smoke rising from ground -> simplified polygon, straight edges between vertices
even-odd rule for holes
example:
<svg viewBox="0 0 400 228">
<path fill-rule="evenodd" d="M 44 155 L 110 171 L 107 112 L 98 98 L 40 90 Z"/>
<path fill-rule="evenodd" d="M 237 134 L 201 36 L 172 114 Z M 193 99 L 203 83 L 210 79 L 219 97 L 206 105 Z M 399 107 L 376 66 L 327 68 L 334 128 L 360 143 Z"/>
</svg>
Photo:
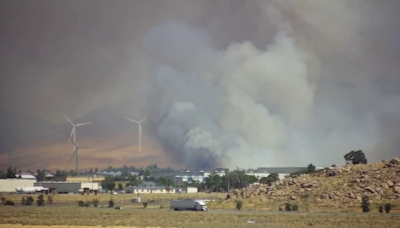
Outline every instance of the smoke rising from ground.
<svg viewBox="0 0 400 228">
<path fill-rule="evenodd" d="M 74 119 L 105 106 L 129 99 L 132 107 L 128 117 L 139 118 L 149 114 L 146 132 L 158 139 L 165 149 L 189 167 L 242 166 L 264 166 L 305 165 L 311 162 L 317 165 L 341 164 L 345 153 L 351 150 L 364 149 L 370 162 L 374 162 L 399 156 L 400 102 L 400 67 L 399 26 L 400 5 L 398 1 L 366 1 L 362 0 L 318 1 L 310 0 L 264 1 L 227 0 L 181 1 L 110 2 L 101 0 L 80 2 L 34 2 L 2 1 L 0 7 L 0 25 L 3 29 L 0 45 L 0 110 L 25 114 L 32 114 L 54 123 L 63 123 L 63 113 Z M 102 121 L 111 121 L 115 116 L 103 116 Z"/>
<path fill-rule="evenodd" d="M 266 51 L 259 50 L 250 42 L 231 44 L 226 50 L 218 51 L 213 48 L 206 32 L 180 23 L 169 23 L 154 28 L 144 37 L 144 45 L 158 66 L 154 74 L 154 91 L 158 91 L 161 100 L 158 107 L 160 121 L 158 132 L 162 141 L 179 153 L 179 154 L 190 167 L 210 168 L 216 165 L 247 166 L 255 163 L 247 157 L 256 154 L 261 154 L 273 162 L 288 142 L 288 138 L 292 125 L 305 119 L 313 104 L 314 88 L 308 80 L 307 55 L 303 50 L 295 45 L 294 40 L 288 37 L 284 32 L 278 33 L 273 43 L 266 47 Z"/>
</svg>

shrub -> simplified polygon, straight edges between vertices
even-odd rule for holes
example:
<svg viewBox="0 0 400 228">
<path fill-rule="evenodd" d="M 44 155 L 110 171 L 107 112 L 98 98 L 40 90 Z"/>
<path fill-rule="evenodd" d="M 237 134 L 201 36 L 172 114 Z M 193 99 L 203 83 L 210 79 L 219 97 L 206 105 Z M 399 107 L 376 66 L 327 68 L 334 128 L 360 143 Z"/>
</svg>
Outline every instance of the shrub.
<svg viewBox="0 0 400 228">
<path fill-rule="evenodd" d="M 26 203 L 25 205 L 28 206 L 32 206 L 32 205 L 34 201 L 33 197 L 29 196 L 28 198 L 27 196 Z"/>
<path fill-rule="evenodd" d="M 383 207 L 381 206 L 379 206 L 379 213 L 383 213 Z"/>
<path fill-rule="evenodd" d="M 363 198 L 362 196 L 362 202 L 361 204 L 362 210 L 365 214 L 366 213 L 370 211 L 370 207 L 369 209 L 370 205 L 369 198 L 368 196 L 364 196 Z"/>
<path fill-rule="evenodd" d="M 299 208 L 297 204 L 294 204 L 292 207 L 292 211 L 298 211 L 298 207 Z"/>
<path fill-rule="evenodd" d="M 81 200 L 79 201 L 78 202 L 78 206 L 80 207 L 84 207 L 85 206 L 85 202 Z"/>
<path fill-rule="evenodd" d="M 1 196 L 1 202 L 4 206 L 5 205 L 6 199 L 6 198 Z"/>
<path fill-rule="evenodd" d="M 243 202 L 240 200 L 238 200 L 234 203 L 236 203 L 236 209 L 240 211 L 241 210 L 243 206 Z"/>
<path fill-rule="evenodd" d="M 25 206 L 27 201 L 25 197 L 22 197 L 21 204 L 21 205 Z"/>
<path fill-rule="evenodd" d="M 53 198 L 50 194 L 47 198 L 47 202 L 50 206 L 51 205 L 53 201 Z"/>
<path fill-rule="evenodd" d="M 109 208 L 113 208 L 114 207 L 114 203 L 113 199 L 110 199 L 108 202 L 108 206 Z"/>
<path fill-rule="evenodd" d="M 45 203 L 44 198 L 44 197 L 41 193 L 41 196 L 40 194 L 37 200 L 37 206 L 44 206 L 44 201 Z"/>
<path fill-rule="evenodd" d="M 285 211 L 286 211 L 290 212 L 292 209 L 292 207 L 290 203 L 286 203 L 285 206 Z"/>
<path fill-rule="evenodd" d="M 148 202 L 144 202 L 142 203 L 144 208 L 147 208 Z"/>
<path fill-rule="evenodd" d="M 385 211 L 386 213 L 390 213 L 391 209 L 392 209 L 392 205 L 389 203 L 388 202 L 385 206 Z"/>
<path fill-rule="evenodd" d="M 99 205 L 99 200 L 98 199 L 94 199 L 93 198 L 92 203 L 94 207 L 98 207 Z"/>
<path fill-rule="evenodd" d="M 15 205 L 13 201 L 9 200 L 5 200 L 5 201 L 4 205 L 13 206 Z"/>
</svg>

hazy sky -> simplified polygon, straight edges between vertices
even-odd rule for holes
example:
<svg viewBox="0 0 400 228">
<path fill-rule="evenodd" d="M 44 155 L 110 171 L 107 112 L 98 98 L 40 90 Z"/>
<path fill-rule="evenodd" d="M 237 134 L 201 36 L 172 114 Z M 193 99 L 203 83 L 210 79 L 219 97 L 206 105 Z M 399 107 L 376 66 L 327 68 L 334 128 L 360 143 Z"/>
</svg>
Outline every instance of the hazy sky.
<svg viewBox="0 0 400 228">
<path fill-rule="evenodd" d="M 105 105 L 131 98 L 141 117 L 151 112 L 159 139 L 165 146 L 176 151 L 190 164 L 193 159 L 207 163 L 215 159 L 217 163 L 236 164 L 240 161 L 244 167 L 254 160 L 266 159 L 288 165 L 309 161 L 312 156 L 316 162 L 341 162 L 344 152 L 363 148 L 372 162 L 400 156 L 400 47 L 398 43 L 400 39 L 400 2 L 396 0 L 373 1 L 369 0 L 340 0 L 336 1 L 298 0 L 277 1 L 211 0 L 186 1 L 182 0 L 110 1 L 102 0 L 70 1 L 38 1 L 3 0 L 0 5 L 0 110 L 35 115 L 53 123 L 64 124 L 63 113 L 78 118 Z"/>
</svg>

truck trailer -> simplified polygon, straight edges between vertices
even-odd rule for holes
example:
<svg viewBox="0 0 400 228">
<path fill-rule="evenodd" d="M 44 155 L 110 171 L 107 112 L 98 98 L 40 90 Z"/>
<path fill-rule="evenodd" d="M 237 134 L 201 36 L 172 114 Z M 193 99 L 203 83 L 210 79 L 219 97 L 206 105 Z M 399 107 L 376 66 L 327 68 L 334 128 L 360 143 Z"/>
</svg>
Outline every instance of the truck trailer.
<svg viewBox="0 0 400 228">
<path fill-rule="evenodd" d="M 171 201 L 170 204 L 170 209 L 172 209 L 176 211 L 190 210 L 193 211 L 208 211 L 208 208 L 203 200 L 189 199 L 184 199 L 186 200 Z"/>
</svg>

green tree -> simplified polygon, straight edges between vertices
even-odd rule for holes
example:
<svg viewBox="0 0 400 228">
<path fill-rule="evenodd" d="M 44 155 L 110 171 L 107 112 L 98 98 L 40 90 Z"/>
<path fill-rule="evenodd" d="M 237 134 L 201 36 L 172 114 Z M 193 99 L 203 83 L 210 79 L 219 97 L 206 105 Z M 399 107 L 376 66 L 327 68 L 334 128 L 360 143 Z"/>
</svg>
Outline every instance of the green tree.
<svg viewBox="0 0 400 228">
<path fill-rule="evenodd" d="M 2 170 L 0 170 L 0 179 L 6 179 L 7 177 L 6 172 L 5 172 Z"/>
<path fill-rule="evenodd" d="M 133 177 L 132 175 L 129 179 L 129 185 L 132 186 L 136 186 L 140 184 L 141 183 L 141 179 L 139 178 L 135 175 Z"/>
<path fill-rule="evenodd" d="M 16 168 L 9 167 L 7 170 L 6 177 L 7 178 L 15 178 L 17 173 Z"/>
<path fill-rule="evenodd" d="M 120 190 L 120 192 L 123 188 L 122 183 L 118 183 L 118 190 Z"/>
<path fill-rule="evenodd" d="M 367 164 L 367 159 L 363 151 L 361 150 L 357 150 L 359 151 L 352 151 L 346 154 L 344 157 L 346 161 L 347 162 L 351 162 L 353 164 Z"/>
<path fill-rule="evenodd" d="M 267 177 L 270 177 L 273 181 L 274 182 L 279 181 L 279 175 L 276 173 L 272 173 Z"/>
<path fill-rule="evenodd" d="M 44 181 L 45 177 L 45 172 L 40 170 L 39 168 L 37 171 L 37 180 L 38 182 L 43 181 Z"/>
<path fill-rule="evenodd" d="M 93 173 L 93 169 L 91 168 L 90 167 L 89 173 L 92 174 Z"/>
<path fill-rule="evenodd" d="M 383 206 L 379 206 L 379 211 L 378 209 L 379 213 L 383 213 Z"/>
<path fill-rule="evenodd" d="M 258 182 L 258 178 L 256 176 L 252 175 L 250 175 L 249 178 L 249 183 L 257 183 Z"/>
<path fill-rule="evenodd" d="M 316 169 L 316 168 L 312 163 L 308 165 L 307 170 L 308 173 L 314 173 Z"/>
<path fill-rule="evenodd" d="M 98 168 L 96 167 L 94 172 L 97 173 L 98 172 Z"/>
<path fill-rule="evenodd" d="M 111 177 L 106 177 L 104 181 L 102 182 L 104 182 L 104 186 L 109 190 L 111 191 L 114 190 L 115 186 L 115 181 L 114 177 L 110 176 Z"/>
</svg>

